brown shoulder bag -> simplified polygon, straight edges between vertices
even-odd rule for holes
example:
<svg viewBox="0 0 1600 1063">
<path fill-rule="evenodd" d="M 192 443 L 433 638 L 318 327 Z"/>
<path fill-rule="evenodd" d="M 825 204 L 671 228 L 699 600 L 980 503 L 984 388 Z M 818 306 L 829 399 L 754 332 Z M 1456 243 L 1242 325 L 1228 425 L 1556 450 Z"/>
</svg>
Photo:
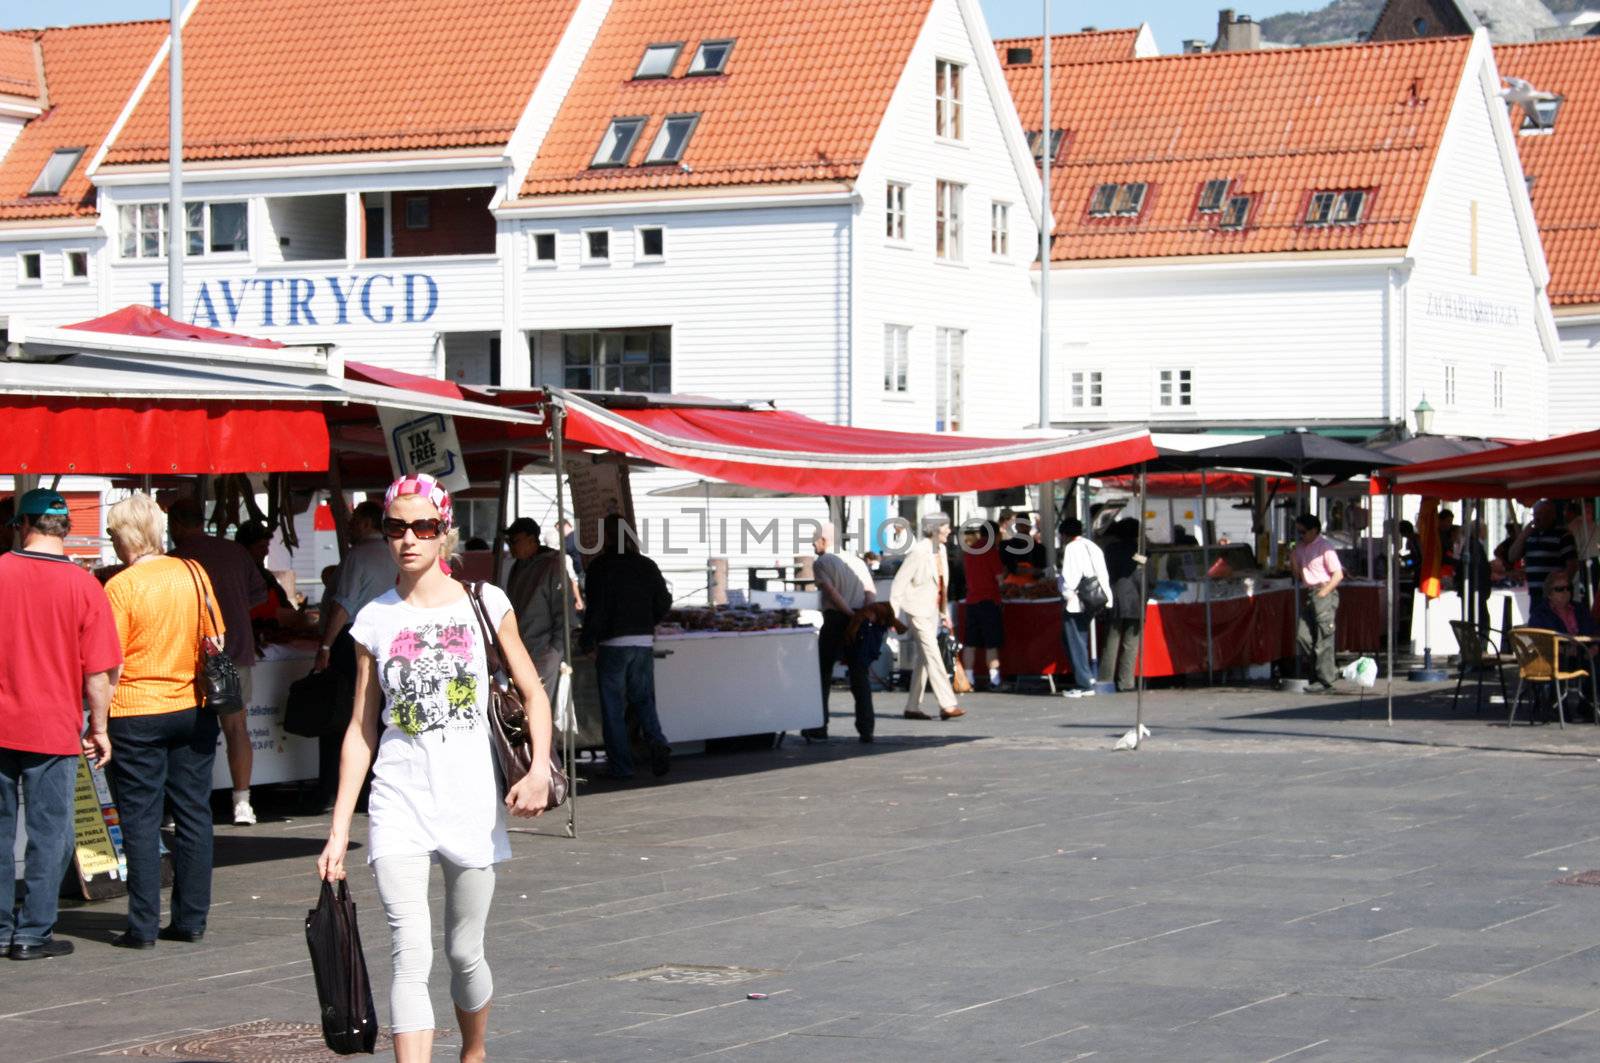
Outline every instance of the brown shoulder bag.
<svg viewBox="0 0 1600 1063">
<path fill-rule="evenodd" d="M 491 743 L 503 798 L 514 783 L 526 776 L 533 764 L 533 751 L 527 714 L 506 667 L 497 632 L 489 622 L 482 596 L 483 582 L 474 582 L 468 585 L 469 597 L 483 636 L 489 684 L 487 713 Z M 553 741 L 550 759 L 550 785 L 546 809 L 554 809 L 567 801 L 569 781 L 562 764 L 556 756 Z"/>
</svg>

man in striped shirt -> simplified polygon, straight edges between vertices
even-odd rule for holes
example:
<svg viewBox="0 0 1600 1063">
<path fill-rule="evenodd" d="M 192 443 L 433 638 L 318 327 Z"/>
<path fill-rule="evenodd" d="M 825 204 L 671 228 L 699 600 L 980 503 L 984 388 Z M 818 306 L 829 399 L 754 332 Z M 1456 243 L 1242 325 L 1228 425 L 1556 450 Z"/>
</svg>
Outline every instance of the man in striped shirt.
<svg viewBox="0 0 1600 1063">
<path fill-rule="evenodd" d="M 1563 569 L 1570 578 L 1576 575 L 1578 567 L 1576 545 L 1573 536 L 1559 524 L 1557 506 L 1547 499 L 1536 504 L 1529 524 L 1525 525 L 1507 551 L 1510 562 L 1523 561 L 1531 603 L 1542 600 L 1545 582 L 1552 572 Z"/>
</svg>

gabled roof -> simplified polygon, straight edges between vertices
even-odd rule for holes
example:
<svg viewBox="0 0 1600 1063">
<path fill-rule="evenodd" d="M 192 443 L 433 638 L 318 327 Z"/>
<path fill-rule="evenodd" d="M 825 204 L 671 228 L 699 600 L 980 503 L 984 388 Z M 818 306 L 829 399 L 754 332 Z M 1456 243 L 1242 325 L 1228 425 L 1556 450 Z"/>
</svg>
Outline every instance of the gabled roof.
<svg viewBox="0 0 1600 1063">
<path fill-rule="evenodd" d="M 166 22 L 151 21 L 50 29 L 38 32 L 49 96 L 49 109 L 41 116 L 30 120 L 0 163 L 0 221 L 92 216 L 96 213 L 95 196 L 86 173 L 90 161 L 133 92 L 166 34 Z M 55 149 L 78 148 L 86 149 L 57 196 L 28 196 L 28 192 Z"/>
<path fill-rule="evenodd" d="M 346 153 L 502 147 L 508 142 L 577 4 L 575 0 L 253 0 L 201 0 L 184 28 L 185 159 L 232 160 Z M 164 62 L 107 155 L 107 165 L 167 161 L 167 76 Z"/>
<path fill-rule="evenodd" d="M 1537 38 L 1539 31 L 1557 26 L 1558 22 L 1541 0 L 1432 0 L 1439 17 L 1458 24 L 1425 24 L 1421 36 L 1475 32 L 1479 29 L 1486 29 L 1494 43 L 1531 42 Z M 1374 39 L 1396 40 L 1410 37 L 1413 32 L 1409 19 L 1414 19 L 1416 12 L 1412 6 L 1396 7 L 1396 0 L 1387 0 L 1374 23 Z"/>
<path fill-rule="evenodd" d="M 1067 131 L 1051 177 L 1056 229 L 1053 260 L 1401 249 L 1406 248 L 1472 45 L 1472 38 L 1441 38 L 1402 43 L 1184 55 L 1055 67 L 1053 91 L 1054 126 Z M 1360 225 L 1303 225 L 1312 191 L 1365 190 L 1369 196 Z M 1230 180 L 1229 195 L 1252 198 L 1248 223 L 1242 231 L 1220 231 L 1216 214 L 1198 214 L 1198 196 L 1207 180 Z M 1135 217 L 1089 217 L 1088 206 L 1097 185 L 1139 182 L 1149 184 L 1142 211 Z M 1042 75 L 1038 68 L 1006 71 L 1020 115 L 1039 113 Z"/>
<path fill-rule="evenodd" d="M 19 96 L 32 100 L 41 96 L 34 46 L 38 34 L 34 31 L 0 33 L 0 96 Z"/>
<path fill-rule="evenodd" d="M 1523 79 L 1538 89 L 1565 97 L 1552 132 L 1516 138 L 1524 172 L 1532 181 L 1531 196 L 1551 276 L 1548 292 L 1553 307 L 1600 304 L 1600 37 L 1496 47 L 1497 66 L 1503 75 Z M 1521 123 L 1521 113 L 1511 113 L 1513 128 Z"/>
<path fill-rule="evenodd" d="M 924 0 L 615 0 L 522 188 L 522 196 L 849 180 L 858 175 L 933 2 Z M 639 165 L 668 114 L 700 114 L 680 166 Z M 592 168 L 590 164 L 613 117 L 647 116 L 626 167 Z M 646 46 L 659 42 L 685 42 L 669 78 L 633 80 Z M 684 76 L 700 41 L 735 39 L 724 75 Z"/>
<path fill-rule="evenodd" d="M 1129 29 L 1099 30 L 1065 34 L 1053 34 L 1051 38 L 1052 64 L 1111 61 L 1138 57 L 1136 49 L 1141 31 L 1140 26 Z M 1004 67 L 1041 67 L 1043 60 L 1043 37 L 1036 36 L 1000 39 L 994 41 L 999 60 Z M 1008 63 L 1008 51 L 1019 48 L 1030 50 L 1032 58 L 1031 62 L 1023 64 Z"/>
</svg>

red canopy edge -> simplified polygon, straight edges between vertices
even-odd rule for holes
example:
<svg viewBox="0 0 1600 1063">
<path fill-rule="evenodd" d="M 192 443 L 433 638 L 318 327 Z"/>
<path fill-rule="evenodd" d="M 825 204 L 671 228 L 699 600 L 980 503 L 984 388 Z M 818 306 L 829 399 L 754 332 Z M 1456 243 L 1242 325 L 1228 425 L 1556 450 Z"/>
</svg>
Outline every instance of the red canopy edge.
<svg viewBox="0 0 1600 1063">
<path fill-rule="evenodd" d="M 64 329 L 121 335 L 176 340 L 198 341 L 267 349 L 280 349 L 286 346 L 282 343 L 194 325 L 176 320 L 148 306 L 134 304 L 90 320 L 62 326 Z"/>
<path fill-rule="evenodd" d="M 609 409 L 570 394 L 561 398 L 567 412 L 565 438 L 577 444 L 605 448 L 701 475 L 749 486 L 811 494 L 899 495 L 987 490 L 1075 477 L 1154 459 L 1158 454 L 1145 428 L 1122 428 L 1076 435 L 1029 439 L 982 439 L 962 436 L 892 432 L 827 424 L 788 411 L 664 406 L 635 409 Z"/>
<path fill-rule="evenodd" d="M 1147 494 L 1157 497 L 1198 498 L 1201 493 L 1202 477 L 1200 473 L 1154 473 L 1147 476 Z M 1217 472 L 1205 474 L 1205 489 L 1207 494 L 1219 496 L 1253 496 L 1256 478 L 1252 474 Z M 1138 489 L 1137 477 L 1130 475 L 1104 477 L 1101 482 L 1105 488 L 1134 491 Z M 1264 477 L 1267 487 L 1292 488 L 1292 479 L 1277 477 Z"/>
<path fill-rule="evenodd" d="M 453 382 L 364 363 L 347 360 L 344 364 L 344 374 L 346 378 L 399 389 L 419 392 L 443 398 L 468 401 L 492 401 L 479 394 L 468 394 L 459 386 Z"/>
<path fill-rule="evenodd" d="M 1600 431 L 1591 431 L 1381 471 L 1380 478 L 1400 493 L 1454 499 L 1489 497 L 1527 500 L 1545 497 L 1584 497 L 1600 495 Z"/>
<path fill-rule="evenodd" d="M 0 397 L 7 422 L 7 441 L 0 449 L 0 473 L 109 475 L 128 474 L 215 474 L 245 472 L 321 472 L 328 468 L 329 439 L 323 411 L 315 405 L 221 402 L 176 403 L 170 400 L 90 400 L 76 397 L 44 398 Z"/>
</svg>

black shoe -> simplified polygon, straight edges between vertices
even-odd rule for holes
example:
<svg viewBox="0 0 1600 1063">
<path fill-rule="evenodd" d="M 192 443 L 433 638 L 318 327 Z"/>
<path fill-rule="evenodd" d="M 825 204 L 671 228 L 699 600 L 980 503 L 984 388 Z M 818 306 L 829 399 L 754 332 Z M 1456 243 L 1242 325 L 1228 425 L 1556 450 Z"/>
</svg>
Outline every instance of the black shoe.
<svg viewBox="0 0 1600 1063">
<path fill-rule="evenodd" d="M 157 936 L 161 940 L 188 943 L 198 943 L 202 941 L 205 931 L 189 930 L 170 925 L 160 929 Z"/>
<path fill-rule="evenodd" d="M 859 734 L 859 741 L 864 744 L 872 744 L 875 740 L 874 735 L 870 733 Z"/>
<path fill-rule="evenodd" d="M 38 945 L 12 944 L 7 953 L 11 960 L 22 961 L 71 955 L 74 951 L 74 945 L 71 941 L 52 939 Z"/>
<path fill-rule="evenodd" d="M 113 936 L 109 943 L 114 947 L 137 950 L 145 950 L 154 949 L 156 942 L 152 939 L 141 939 L 134 937 L 130 931 L 124 931 Z"/>
<path fill-rule="evenodd" d="M 661 744 L 652 747 L 650 755 L 651 770 L 653 775 L 658 778 L 667 775 L 670 769 L 671 750 L 667 744 Z"/>
<path fill-rule="evenodd" d="M 801 730 L 800 734 L 806 741 L 826 741 L 828 738 L 828 732 L 826 728 L 808 728 Z"/>
</svg>

